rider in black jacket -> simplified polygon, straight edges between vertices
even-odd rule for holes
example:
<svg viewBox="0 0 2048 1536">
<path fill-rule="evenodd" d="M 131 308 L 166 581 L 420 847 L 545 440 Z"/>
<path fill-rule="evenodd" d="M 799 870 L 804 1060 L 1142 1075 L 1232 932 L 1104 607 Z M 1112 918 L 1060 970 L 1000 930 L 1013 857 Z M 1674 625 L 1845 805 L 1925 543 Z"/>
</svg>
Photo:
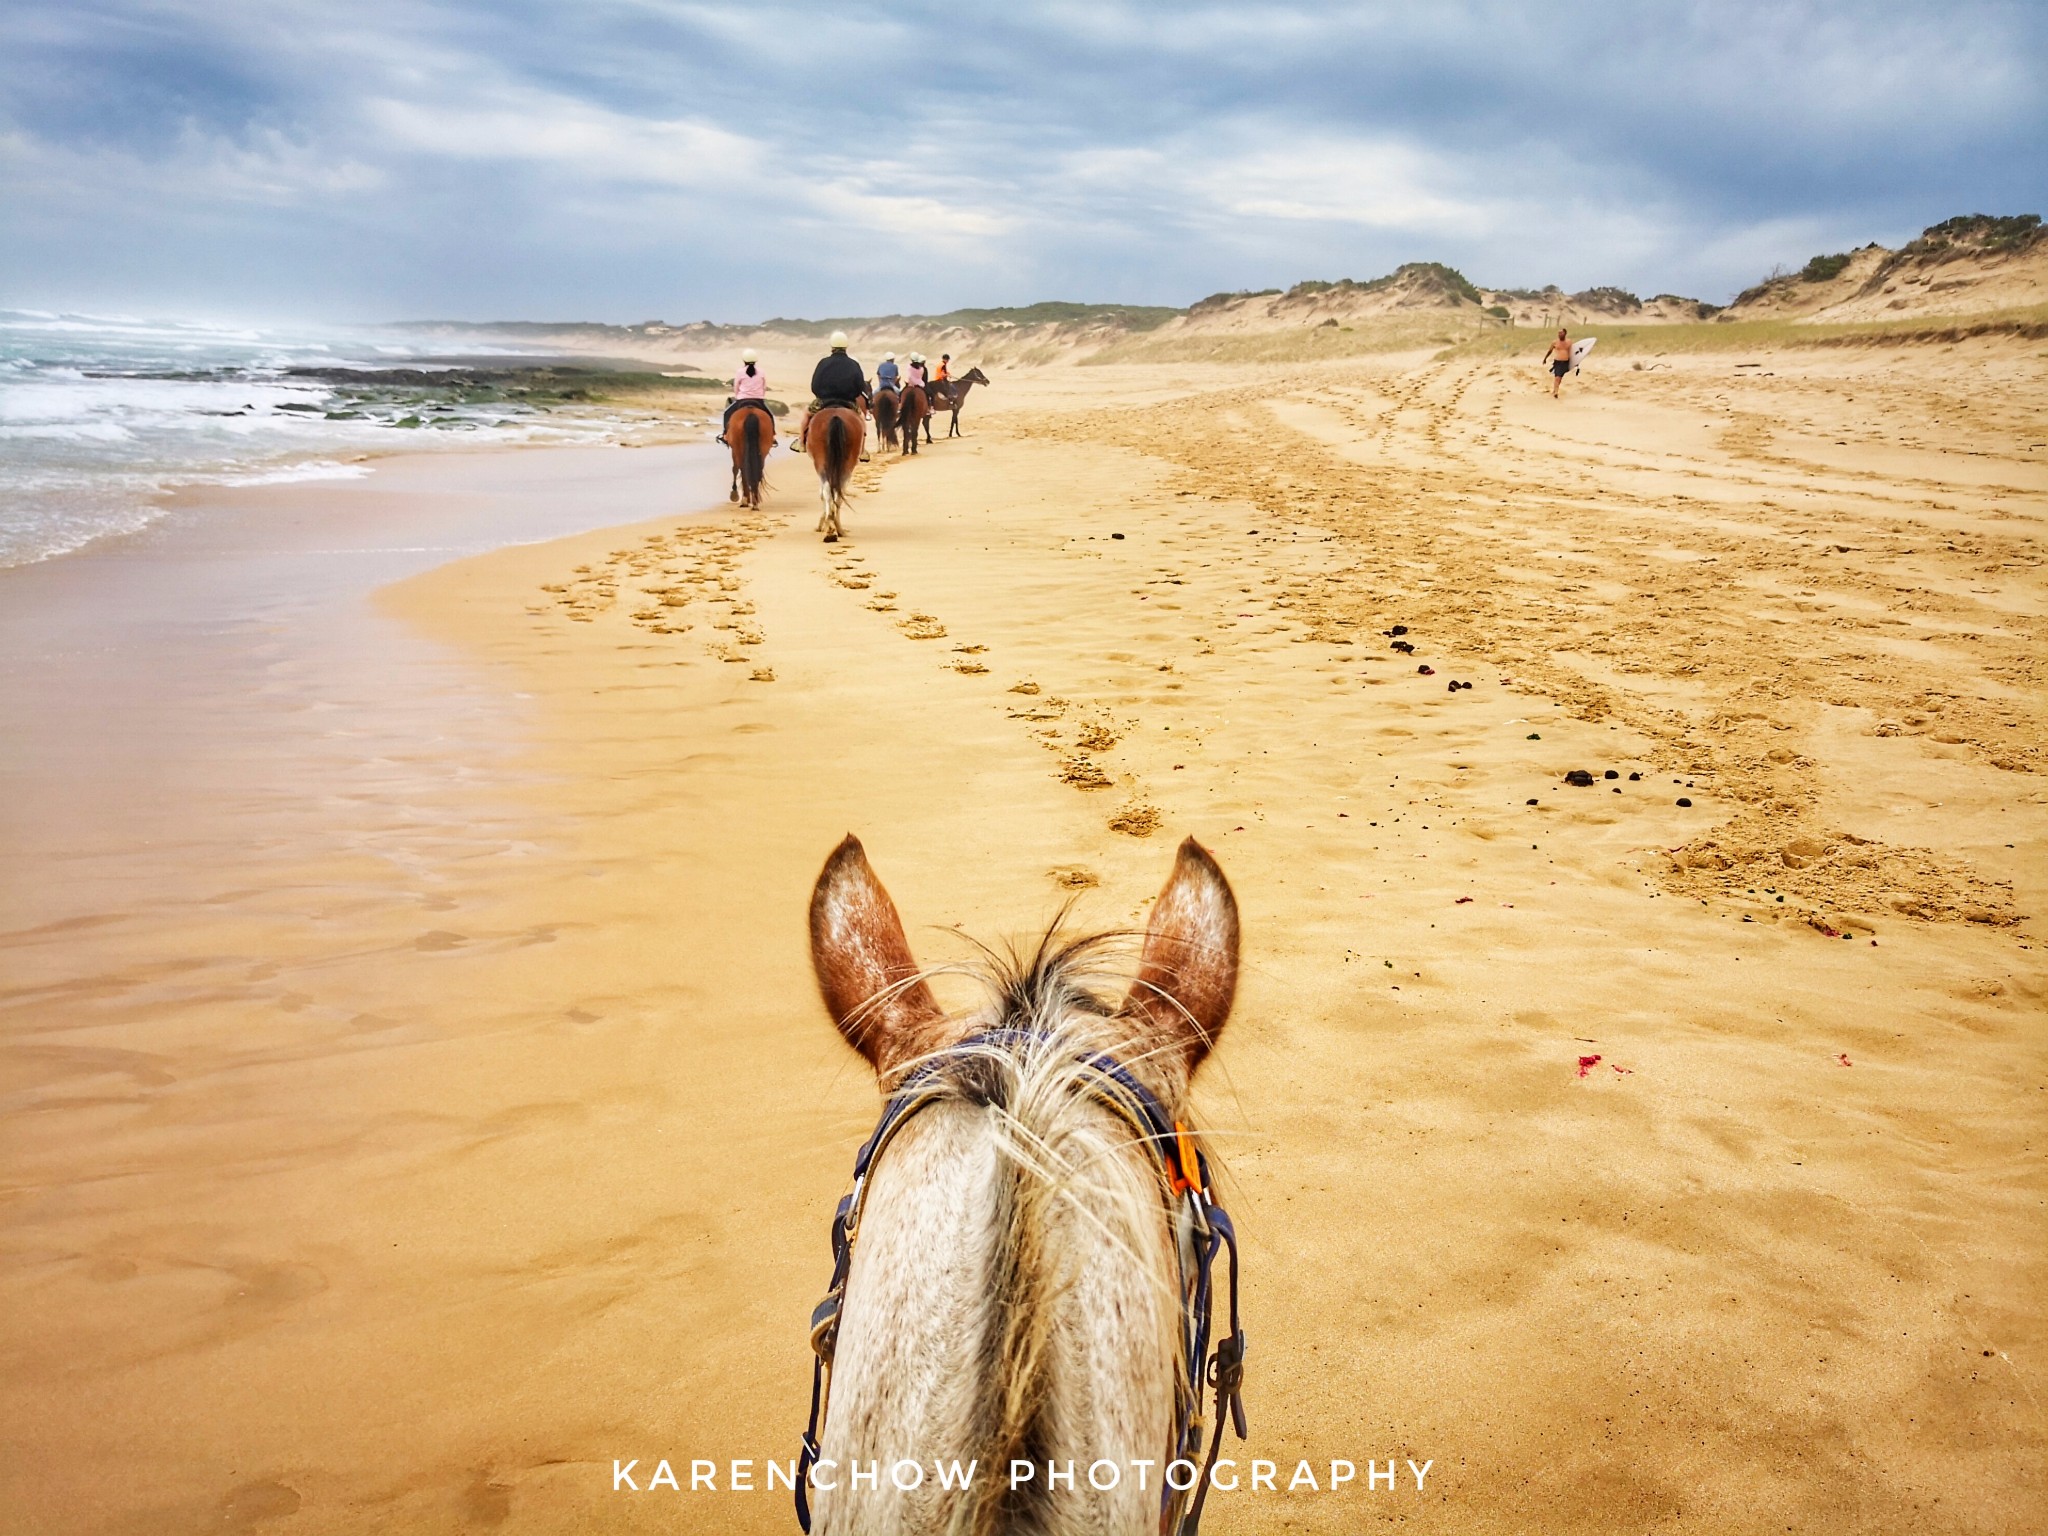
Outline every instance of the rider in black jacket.
<svg viewBox="0 0 2048 1536">
<path fill-rule="evenodd" d="M 857 406 L 867 397 L 867 386 L 863 367 L 848 355 L 843 341 L 835 345 L 831 353 L 816 364 L 811 384 L 812 393 L 820 406 L 830 405 Z"/>
<path fill-rule="evenodd" d="M 813 405 L 807 414 L 796 447 L 806 447 L 811 415 L 818 409 L 829 406 L 844 406 L 858 411 L 863 410 L 869 394 L 863 367 L 847 354 L 848 339 L 844 332 L 834 332 L 830 339 L 830 353 L 816 365 L 811 382 Z"/>
</svg>

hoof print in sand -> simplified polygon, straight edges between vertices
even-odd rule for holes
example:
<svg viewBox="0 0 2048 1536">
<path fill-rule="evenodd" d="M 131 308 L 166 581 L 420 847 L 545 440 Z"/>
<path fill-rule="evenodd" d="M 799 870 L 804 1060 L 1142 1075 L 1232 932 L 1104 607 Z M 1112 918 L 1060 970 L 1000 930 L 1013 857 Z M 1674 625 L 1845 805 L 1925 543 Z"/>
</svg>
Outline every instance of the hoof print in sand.
<svg viewBox="0 0 2048 1536">
<path fill-rule="evenodd" d="M 1135 837 L 1146 837 L 1157 831 L 1162 824 L 1162 815 L 1157 807 L 1140 802 L 1124 806 L 1110 818 L 1108 824 L 1111 830 Z"/>
<path fill-rule="evenodd" d="M 899 624 L 899 628 L 909 639 L 922 640 L 944 638 L 948 633 L 944 625 L 934 616 L 923 614 L 914 614 Z"/>
<path fill-rule="evenodd" d="M 1059 776 L 1062 782 L 1083 790 L 1095 790 L 1113 787 L 1113 780 L 1093 761 L 1084 757 L 1077 757 L 1063 761 Z"/>
</svg>

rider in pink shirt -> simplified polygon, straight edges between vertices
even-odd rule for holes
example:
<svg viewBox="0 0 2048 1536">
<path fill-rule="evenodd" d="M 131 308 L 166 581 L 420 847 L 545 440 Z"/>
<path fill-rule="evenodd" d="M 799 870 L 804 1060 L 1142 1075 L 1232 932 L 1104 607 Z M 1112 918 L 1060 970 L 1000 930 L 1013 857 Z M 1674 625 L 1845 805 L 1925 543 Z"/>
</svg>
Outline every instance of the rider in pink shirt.
<svg viewBox="0 0 2048 1536">
<path fill-rule="evenodd" d="M 765 404 L 767 385 L 765 374 L 757 365 L 756 354 L 751 348 L 743 352 L 743 366 L 734 378 L 731 398 L 726 407 L 719 441 L 724 442 L 724 426 L 728 425 L 734 410 L 746 402 L 760 402 Z"/>
</svg>

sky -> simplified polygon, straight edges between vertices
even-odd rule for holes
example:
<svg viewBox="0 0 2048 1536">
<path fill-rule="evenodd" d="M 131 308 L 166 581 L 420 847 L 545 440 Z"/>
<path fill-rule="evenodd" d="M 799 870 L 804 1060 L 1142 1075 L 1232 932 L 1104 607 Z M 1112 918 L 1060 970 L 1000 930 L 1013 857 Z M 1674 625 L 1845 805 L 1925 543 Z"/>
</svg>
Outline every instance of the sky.
<svg viewBox="0 0 2048 1536">
<path fill-rule="evenodd" d="M 1954 213 L 2048 212 L 2048 4 L 1963 0 L 1659 0 L 1655 3 L 1232 3 L 784 4 L 754 0 L 6 0 L 0 7 L 0 306 L 304 320 L 488 319 L 725 320 L 916 312 L 1054 299 L 1184 305 L 1212 292 L 1380 274 L 1407 260 L 1447 261 L 1483 286 L 1619 286 L 1723 301 L 1776 267 L 1876 240 L 1893 246 Z"/>
</svg>

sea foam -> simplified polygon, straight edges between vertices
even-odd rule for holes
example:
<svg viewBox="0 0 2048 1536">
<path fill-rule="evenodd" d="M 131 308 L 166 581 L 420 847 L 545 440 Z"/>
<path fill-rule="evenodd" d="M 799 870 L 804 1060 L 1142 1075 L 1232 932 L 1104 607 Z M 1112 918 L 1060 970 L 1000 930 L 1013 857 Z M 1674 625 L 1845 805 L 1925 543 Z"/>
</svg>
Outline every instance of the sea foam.
<svg viewBox="0 0 2048 1536">
<path fill-rule="evenodd" d="M 0 308 L 0 567 L 54 558 L 104 538 L 137 532 L 160 516 L 164 492 L 194 484 L 267 484 L 368 474 L 357 458 L 479 440 L 593 442 L 620 436 L 622 424 L 595 410 L 551 415 L 499 400 L 487 408 L 337 400 L 333 382 L 291 377 L 290 368 L 360 367 L 367 381 L 389 367 L 440 368 L 427 346 L 334 334 L 272 332 L 233 324 Z"/>
</svg>

